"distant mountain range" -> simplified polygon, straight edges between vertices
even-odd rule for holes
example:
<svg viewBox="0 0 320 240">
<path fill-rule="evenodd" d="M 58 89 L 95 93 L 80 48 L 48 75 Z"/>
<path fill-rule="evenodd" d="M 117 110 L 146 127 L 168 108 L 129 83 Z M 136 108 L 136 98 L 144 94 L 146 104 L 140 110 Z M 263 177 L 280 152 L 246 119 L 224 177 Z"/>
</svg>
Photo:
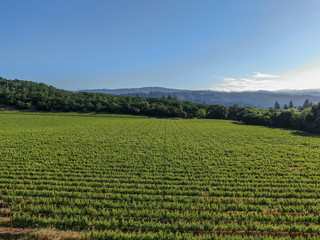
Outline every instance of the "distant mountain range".
<svg viewBox="0 0 320 240">
<path fill-rule="evenodd" d="M 141 97 L 157 97 L 157 98 L 172 96 L 176 95 L 180 101 L 190 101 L 198 103 L 215 104 L 219 104 L 227 106 L 231 106 L 236 103 L 240 106 L 248 106 L 260 108 L 266 108 L 273 107 L 275 102 L 278 101 L 280 105 L 289 104 L 290 100 L 292 100 L 295 107 L 302 106 L 304 102 L 307 98 L 314 103 L 320 102 L 320 89 L 304 90 L 292 90 L 270 91 L 237 92 L 225 92 L 206 90 L 185 90 L 156 87 L 145 87 L 141 88 L 110 89 L 102 89 L 82 90 L 77 92 L 88 92 L 103 93 L 112 95 L 135 96 L 139 95 Z"/>
</svg>

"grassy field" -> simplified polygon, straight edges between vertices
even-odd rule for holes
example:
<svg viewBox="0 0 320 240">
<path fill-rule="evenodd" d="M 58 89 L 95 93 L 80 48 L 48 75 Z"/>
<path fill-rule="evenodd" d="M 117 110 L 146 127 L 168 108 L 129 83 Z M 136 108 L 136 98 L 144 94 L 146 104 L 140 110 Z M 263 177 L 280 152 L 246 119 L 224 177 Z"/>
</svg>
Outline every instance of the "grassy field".
<svg viewBox="0 0 320 240">
<path fill-rule="evenodd" d="M 234 239 L 253 238 L 260 239 L 278 237 L 290 239 L 294 237 L 320 239 L 320 140 L 319 136 L 296 131 L 241 125 L 231 121 L 219 120 L 169 120 L 117 115 L 0 112 L 0 196 L 2 200 L 2 216 L 13 216 L 9 223 L 16 228 L 53 228 L 59 230 L 87 231 L 86 236 L 96 239 Z"/>
</svg>

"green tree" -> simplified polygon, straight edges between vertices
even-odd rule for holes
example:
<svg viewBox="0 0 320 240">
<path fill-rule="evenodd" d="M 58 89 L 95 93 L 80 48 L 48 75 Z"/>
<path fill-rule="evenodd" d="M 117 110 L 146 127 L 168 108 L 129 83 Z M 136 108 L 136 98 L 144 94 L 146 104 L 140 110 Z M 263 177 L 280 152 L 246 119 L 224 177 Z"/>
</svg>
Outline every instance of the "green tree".
<svg viewBox="0 0 320 240">
<path fill-rule="evenodd" d="M 276 101 L 274 105 L 274 107 L 276 110 L 280 110 L 280 105 L 278 101 Z"/>
<path fill-rule="evenodd" d="M 308 98 L 307 98 L 304 103 L 302 107 L 302 109 L 305 109 L 313 106 L 312 100 L 311 102 Z"/>
<path fill-rule="evenodd" d="M 289 108 L 294 108 L 293 101 L 291 100 L 290 99 Z"/>
<path fill-rule="evenodd" d="M 198 109 L 197 113 L 197 117 L 202 118 L 204 118 L 206 115 L 206 109 L 202 108 L 201 108 L 199 109 Z"/>
<path fill-rule="evenodd" d="M 207 118 L 218 119 L 227 119 L 228 115 L 228 108 L 224 106 L 220 105 L 209 105 L 209 107 L 207 109 Z"/>
<path fill-rule="evenodd" d="M 232 105 L 234 106 L 229 107 L 228 115 L 228 119 L 237 120 L 239 120 L 239 116 L 241 112 L 244 109 L 236 104 Z"/>
</svg>

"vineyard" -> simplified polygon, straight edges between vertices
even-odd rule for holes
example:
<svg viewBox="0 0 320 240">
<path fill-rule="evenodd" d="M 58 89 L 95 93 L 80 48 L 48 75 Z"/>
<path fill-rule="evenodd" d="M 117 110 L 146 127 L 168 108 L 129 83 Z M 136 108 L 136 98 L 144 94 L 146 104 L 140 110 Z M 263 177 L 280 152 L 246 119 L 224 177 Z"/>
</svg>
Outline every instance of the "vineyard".
<svg viewBox="0 0 320 240">
<path fill-rule="evenodd" d="M 0 204 L 2 216 L 11 216 L 10 224 L 15 228 L 48 228 L 86 232 L 86 237 L 92 239 L 271 239 L 275 238 L 320 239 L 320 136 L 296 131 L 244 125 L 225 120 L 194 119 L 172 120 L 120 115 L 61 113 L 40 113 L 0 112 Z"/>
</svg>

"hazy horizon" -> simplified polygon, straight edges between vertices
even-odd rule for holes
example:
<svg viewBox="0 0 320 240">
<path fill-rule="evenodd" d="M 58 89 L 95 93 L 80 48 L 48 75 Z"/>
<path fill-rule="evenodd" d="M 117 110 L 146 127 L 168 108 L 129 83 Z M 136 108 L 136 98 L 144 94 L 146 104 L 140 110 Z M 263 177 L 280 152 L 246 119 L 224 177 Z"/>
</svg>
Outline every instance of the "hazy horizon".
<svg viewBox="0 0 320 240">
<path fill-rule="evenodd" d="M 114 88 L 93 88 L 75 89 L 71 89 L 71 91 L 91 90 L 103 90 L 101 89 L 110 90 L 130 89 L 138 89 L 151 88 L 155 88 L 170 89 L 177 90 L 196 91 L 208 91 L 227 92 L 255 92 L 260 91 L 281 92 L 289 92 L 302 91 L 300 92 L 307 91 L 319 91 L 320 93 L 320 88 L 300 89 L 289 89 L 269 90 L 262 90 L 264 89 L 256 90 L 218 90 L 210 88 L 206 89 L 196 89 L 176 88 L 172 88 L 160 86 L 145 86 L 143 87 L 134 87 Z"/>
<path fill-rule="evenodd" d="M 320 1 L 316 0 L 303 1 L 299 0 L 264 0 L 260 1 L 250 0 L 239 1 L 233 0 L 223 1 L 205 0 L 201 1 L 179 0 L 149 1 L 145 0 L 125 1 L 97 1 L 75 0 L 65 1 L 59 0 L 51 2 L 38 0 L 30 1 L 0 1 L 2 12 L 0 29 L 3 36 L 0 40 L 0 76 L 10 79 L 18 79 L 42 82 L 65 90 L 135 88 L 153 86 L 179 89 L 196 90 L 233 91 L 255 91 L 264 90 L 268 91 L 287 90 L 320 89 Z"/>
</svg>

